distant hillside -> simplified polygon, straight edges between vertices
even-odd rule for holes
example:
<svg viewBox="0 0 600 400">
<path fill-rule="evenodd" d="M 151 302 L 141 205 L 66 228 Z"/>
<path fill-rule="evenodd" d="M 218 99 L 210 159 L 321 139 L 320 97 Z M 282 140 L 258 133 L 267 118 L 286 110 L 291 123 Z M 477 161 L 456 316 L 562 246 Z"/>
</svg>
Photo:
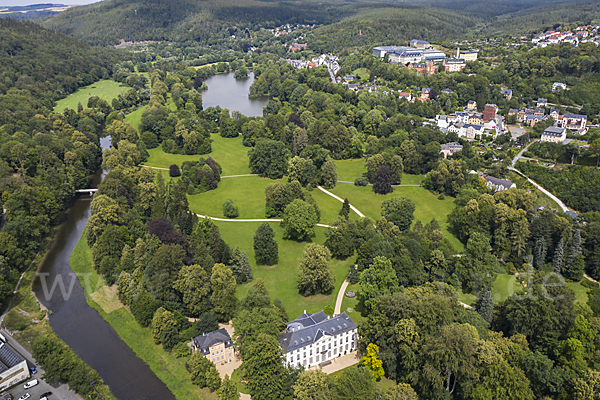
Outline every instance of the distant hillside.
<svg viewBox="0 0 600 400">
<path fill-rule="evenodd" d="M 59 4 L 46 3 L 42 4 L 35 4 L 23 6 L 0 6 L 0 17 L 9 17 L 18 20 L 43 18 L 48 17 L 61 12 L 74 6 Z"/>
<path fill-rule="evenodd" d="M 541 23 L 550 18 L 557 22 L 579 20 L 587 15 L 594 19 L 598 5 L 590 0 L 582 5 L 568 0 L 525 0 L 517 2 L 510 0 L 483 0 L 479 2 L 466 2 L 455 0 L 413 0 L 384 2 L 317 0 L 296 1 L 224 0 L 105 0 L 99 3 L 73 8 L 42 21 L 42 25 L 80 38 L 91 44 L 102 45 L 116 44 L 120 41 L 161 40 L 177 41 L 192 40 L 202 43 L 210 43 L 228 37 L 227 29 L 234 27 L 256 29 L 260 26 L 273 27 L 286 23 L 297 23 L 327 25 L 315 32 L 318 48 L 334 49 L 347 46 L 404 41 L 410 38 L 422 38 L 433 41 L 465 37 L 474 34 L 518 29 L 523 30 L 539 28 Z M 355 34 L 362 28 L 362 35 Z"/>
</svg>

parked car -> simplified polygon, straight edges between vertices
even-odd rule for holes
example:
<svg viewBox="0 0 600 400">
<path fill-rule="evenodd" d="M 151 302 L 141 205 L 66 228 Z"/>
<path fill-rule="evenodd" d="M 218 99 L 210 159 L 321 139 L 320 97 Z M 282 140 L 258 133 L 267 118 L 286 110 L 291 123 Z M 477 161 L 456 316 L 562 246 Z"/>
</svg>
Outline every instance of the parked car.
<svg viewBox="0 0 600 400">
<path fill-rule="evenodd" d="M 5 336 L 1 333 L 0 334 L 0 340 L 5 343 L 7 342 L 7 340 Z"/>
<path fill-rule="evenodd" d="M 29 368 L 31 373 L 32 374 L 36 374 L 37 372 L 36 368 L 35 367 L 31 367 Z"/>
<path fill-rule="evenodd" d="M 52 392 L 47 392 L 43 393 L 40 397 L 40 400 L 42 400 L 42 398 L 47 398 L 47 397 L 52 395 Z"/>
<path fill-rule="evenodd" d="M 31 387 L 35 386 L 39 383 L 37 379 L 34 379 L 24 384 L 24 388 L 27 389 L 31 388 Z"/>
<path fill-rule="evenodd" d="M 30 394 L 29 393 L 25 393 L 25 394 L 21 396 L 18 400 L 27 400 L 30 396 Z"/>
</svg>

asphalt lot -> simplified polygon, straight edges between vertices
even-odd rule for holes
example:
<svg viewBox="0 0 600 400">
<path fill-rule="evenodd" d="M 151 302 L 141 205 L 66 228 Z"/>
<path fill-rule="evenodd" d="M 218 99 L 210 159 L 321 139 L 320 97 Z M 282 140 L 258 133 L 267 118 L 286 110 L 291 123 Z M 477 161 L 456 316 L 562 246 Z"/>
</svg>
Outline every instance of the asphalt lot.
<svg viewBox="0 0 600 400">
<path fill-rule="evenodd" d="M 0 331 L 7 339 L 7 344 L 11 347 L 22 357 L 26 359 L 29 367 L 36 367 L 37 373 L 18 385 L 8 390 L 12 395 L 14 400 L 16 400 L 26 393 L 28 393 L 32 396 L 28 400 L 38 400 L 44 392 L 52 392 L 52 396 L 48 396 L 48 400 L 83 400 L 83 398 L 72 391 L 68 389 L 67 385 L 63 384 L 56 384 L 52 386 L 43 380 L 44 371 L 40 367 L 30 353 L 4 329 L 0 329 Z M 35 386 L 25 390 L 23 384 L 36 378 L 39 383 Z"/>
</svg>

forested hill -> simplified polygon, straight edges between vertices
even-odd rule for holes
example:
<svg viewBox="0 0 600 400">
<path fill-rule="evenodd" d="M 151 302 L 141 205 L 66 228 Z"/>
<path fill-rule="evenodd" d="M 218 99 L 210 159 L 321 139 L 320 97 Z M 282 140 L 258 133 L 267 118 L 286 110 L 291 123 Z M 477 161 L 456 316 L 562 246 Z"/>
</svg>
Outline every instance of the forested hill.
<svg viewBox="0 0 600 400">
<path fill-rule="evenodd" d="M 44 113 L 40 109 L 53 110 L 55 100 L 75 91 L 80 87 L 110 76 L 116 57 L 110 50 L 92 47 L 80 41 L 57 32 L 45 29 L 36 24 L 26 21 L 18 21 L 8 18 L 0 18 L 0 86 L 0 127 L 7 124 L 23 124 L 28 120 L 21 115 L 31 116 Z M 29 131 L 19 126 L 17 130 Z"/>
<path fill-rule="evenodd" d="M 358 37 L 350 35 L 322 38 L 325 42 L 335 40 L 336 47 L 343 45 L 370 45 L 374 43 L 404 41 L 415 37 L 431 40 L 463 38 L 472 34 L 510 29 L 538 29 L 545 15 L 552 15 L 562 22 L 598 17 L 597 6 L 593 1 L 580 2 L 547 0 L 515 2 L 507 0 L 470 3 L 448 0 L 386 2 L 348 1 L 318 1 L 203 0 L 162 0 L 105 0 L 94 4 L 73 8 L 42 21 L 44 26 L 75 36 L 95 45 L 106 45 L 115 44 L 122 40 L 167 40 L 171 41 L 192 40 L 207 44 L 214 44 L 228 37 L 228 28 L 248 28 L 250 32 L 261 27 L 273 27 L 288 23 L 328 25 L 340 23 L 321 32 L 327 36 L 334 31 L 344 33 L 362 28 L 365 35 Z"/>
</svg>

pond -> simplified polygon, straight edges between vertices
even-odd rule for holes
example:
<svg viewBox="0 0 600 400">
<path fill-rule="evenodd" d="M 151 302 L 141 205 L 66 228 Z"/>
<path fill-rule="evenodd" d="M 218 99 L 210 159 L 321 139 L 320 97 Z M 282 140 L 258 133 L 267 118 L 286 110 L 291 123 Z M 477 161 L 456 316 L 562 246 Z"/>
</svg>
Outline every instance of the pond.
<svg viewBox="0 0 600 400">
<path fill-rule="evenodd" d="M 269 97 L 261 97 L 250 100 L 248 96 L 250 87 L 254 80 L 254 74 L 250 71 L 247 79 L 240 80 L 234 79 L 234 72 L 224 74 L 213 75 L 204 82 L 209 86 L 207 90 L 202 91 L 203 109 L 213 106 L 218 106 L 229 109 L 230 111 L 238 111 L 247 116 L 263 116 L 263 108 L 268 104 Z"/>
</svg>

